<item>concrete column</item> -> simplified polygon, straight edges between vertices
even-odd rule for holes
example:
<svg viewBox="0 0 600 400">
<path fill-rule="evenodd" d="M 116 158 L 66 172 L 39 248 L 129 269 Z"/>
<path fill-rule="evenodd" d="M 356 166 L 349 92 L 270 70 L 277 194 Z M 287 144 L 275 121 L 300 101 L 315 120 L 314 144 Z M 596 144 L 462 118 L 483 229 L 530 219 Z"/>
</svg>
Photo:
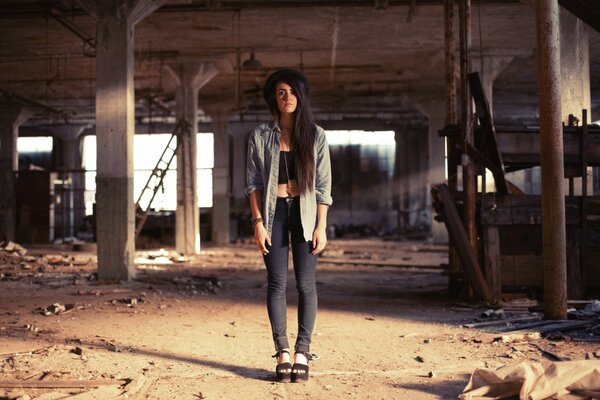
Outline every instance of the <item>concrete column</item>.
<svg viewBox="0 0 600 400">
<path fill-rule="evenodd" d="M 212 243 L 224 245 L 229 244 L 230 240 L 230 203 L 231 199 L 230 186 L 230 154 L 228 124 L 228 108 L 223 107 L 210 113 L 213 120 L 214 148 L 213 189 L 212 232 Z"/>
<path fill-rule="evenodd" d="M 568 11 L 560 8 L 560 44 L 561 92 L 562 120 L 565 125 L 568 121 L 568 115 L 573 114 L 581 120 L 582 113 L 582 109 L 588 109 L 588 123 L 591 122 L 591 100 L 590 77 L 589 34 L 589 29 L 587 25 Z"/>
<path fill-rule="evenodd" d="M 562 119 L 564 124 L 568 124 L 568 115 L 572 114 L 582 120 L 582 109 L 588 109 L 588 123 L 592 122 L 590 74 L 589 35 L 588 25 L 561 7 L 560 11 L 561 71 L 561 97 Z M 593 176 L 600 176 L 600 167 L 588 167 L 587 176 L 588 181 L 587 194 L 591 196 L 594 192 Z M 581 193 L 583 184 L 581 179 L 577 178 L 575 182 L 575 193 Z"/>
<path fill-rule="evenodd" d="M 200 237 L 199 214 L 197 191 L 197 182 L 196 159 L 197 155 L 196 138 L 198 123 L 197 113 L 198 109 L 198 90 L 211 80 L 217 74 L 217 70 L 213 63 L 190 62 L 168 65 L 167 70 L 171 73 L 178 86 L 176 90 L 176 113 L 177 119 L 186 121 L 190 129 L 184 134 L 178 138 L 177 159 L 177 198 L 176 221 L 176 248 L 178 252 L 189 255 L 200 253 Z"/>
<path fill-rule="evenodd" d="M 60 165 L 63 169 L 65 173 L 64 179 L 70 178 L 71 184 L 68 192 L 62 200 L 67 213 L 64 217 L 66 225 L 66 235 L 69 237 L 75 237 L 78 229 L 83 223 L 85 215 L 85 201 L 84 197 L 85 185 L 85 176 L 82 167 L 82 147 L 81 134 L 88 125 L 65 125 L 48 128 L 53 134 L 62 140 L 63 148 L 62 160 Z"/>
<path fill-rule="evenodd" d="M 14 241 L 16 236 L 16 213 L 15 172 L 18 171 L 18 158 L 17 147 L 18 129 L 21 124 L 34 114 L 32 111 L 18 106 L 9 105 L 0 109 L 0 234 L 6 235 L 7 239 Z"/>
<path fill-rule="evenodd" d="M 144 0 L 120 2 L 97 0 L 78 0 L 82 7 L 97 19 L 96 75 L 97 190 L 96 194 L 97 212 L 96 216 L 98 245 L 98 274 L 100 280 L 127 280 L 135 277 L 134 256 L 135 249 L 134 238 L 134 227 L 135 223 L 133 187 L 134 86 L 134 25 L 163 4 L 162 0 Z"/>
<path fill-rule="evenodd" d="M 439 96 L 432 100 L 418 102 L 416 105 L 419 110 L 429 118 L 428 139 L 428 156 L 427 181 L 427 205 L 429 205 L 427 212 L 427 218 L 431 224 L 433 241 L 437 243 L 448 243 L 448 235 L 444 224 L 433 220 L 433 213 L 431 207 L 431 189 L 432 185 L 440 184 L 446 181 L 446 158 L 445 153 L 446 149 L 445 138 L 439 136 L 438 131 L 445 126 L 445 114 L 446 106 L 442 91 Z"/>
</svg>

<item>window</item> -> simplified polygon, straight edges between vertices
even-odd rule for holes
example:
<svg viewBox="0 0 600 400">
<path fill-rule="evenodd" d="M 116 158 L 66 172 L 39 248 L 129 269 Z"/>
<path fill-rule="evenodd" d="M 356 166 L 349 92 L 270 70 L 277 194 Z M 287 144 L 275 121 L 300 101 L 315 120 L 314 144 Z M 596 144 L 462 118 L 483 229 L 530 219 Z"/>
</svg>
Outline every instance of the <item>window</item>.
<svg viewBox="0 0 600 400">
<path fill-rule="evenodd" d="M 134 139 L 134 200 L 137 201 L 151 173 L 162 154 L 171 136 L 166 134 L 135 134 Z M 212 170 L 214 166 L 214 145 L 212 133 L 197 133 L 197 171 L 198 207 L 212 208 Z M 83 146 L 83 165 L 86 170 L 85 186 L 86 190 L 86 215 L 92 214 L 92 209 L 95 198 L 96 182 L 96 136 L 85 136 Z M 156 195 L 152 204 L 151 209 L 175 211 L 177 202 L 177 176 L 176 172 L 177 160 L 175 155 L 163 181 L 163 186 Z"/>
</svg>

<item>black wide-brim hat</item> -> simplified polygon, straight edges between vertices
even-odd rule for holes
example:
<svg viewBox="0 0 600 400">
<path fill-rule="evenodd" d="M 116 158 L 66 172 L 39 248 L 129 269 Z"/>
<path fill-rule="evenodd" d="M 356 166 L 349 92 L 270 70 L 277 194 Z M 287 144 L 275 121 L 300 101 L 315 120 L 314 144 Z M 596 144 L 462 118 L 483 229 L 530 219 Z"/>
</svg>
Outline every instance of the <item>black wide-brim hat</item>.
<svg viewBox="0 0 600 400">
<path fill-rule="evenodd" d="M 268 77 L 264 85 L 263 90 L 263 99 L 267 102 L 270 95 L 274 94 L 275 89 L 277 83 L 281 81 L 288 82 L 298 82 L 304 86 L 304 91 L 307 96 L 310 89 L 308 81 L 304 74 L 302 72 L 292 69 L 282 69 L 274 72 Z"/>
</svg>

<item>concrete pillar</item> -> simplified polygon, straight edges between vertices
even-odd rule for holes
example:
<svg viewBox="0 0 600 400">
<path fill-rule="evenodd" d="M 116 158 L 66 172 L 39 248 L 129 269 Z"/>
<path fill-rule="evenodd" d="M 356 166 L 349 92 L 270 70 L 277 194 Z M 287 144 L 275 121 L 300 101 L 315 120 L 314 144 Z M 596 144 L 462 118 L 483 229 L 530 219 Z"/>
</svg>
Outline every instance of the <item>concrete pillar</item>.
<svg viewBox="0 0 600 400">
<path fill-rule="evenodd" d="M 63 217 L 67 237 L 75 237 L 78 229 L 83 223 L 85 215 L 85 200 L 84 196 L 85 186 L 85 176 L 82 167 L 82 145 L 81 134 L 88 125 L 71 125 L 53 126 L 49 128 L 53 135 L 61 139 L 63 146 L 62 159 L 60 165 L 66 175 L 61 179 L 70 179 L 71 184 L 69 189 L 62 200 L 66 213 Z"/>
<path fill-rule="evenodd" d="M 200 253 L 200 237 L 199 214 L 197 191 L 197 182 L 196 159 L 197 155 L 196 142 L 196 136 L 198 128 L 198 90 L 211 80 L 218 72 L 214 64 L 199 62 L 186 62 L 167 66 L 178 86 L 176 90 L 176 113 L 177 119 L 186 121 L 190 129 L 184 134 L 178 138 L 177 159 L 177 198 L 176 221 L 176 248 L 178 252 L 189 255 Z"/>
<path fill-rule="evenodd" d="M 443 224 L 433 220 L 433 213 L 431 207 L 431 186 L 446 182 L 446 158 L 445 153 L 446 149 L 445 138 L 438 135 L 438 130 L 444 127 L 446 106 L 442 91 L 435 99 L 415 103 L 418 109 L 429 118 L 428 137 L 428 150 L 427 189 L 426 193 L 427 197 L 427 219 L 430 221 L 432 230 L 432 238 L 435 243 L 448 243 L 448 237 L 447 230 Z"/>
<path fill-rule="evenodd" d="M 566 10 L 560 8 L 560 40 L 561 46 L 560 51 L 562 120 L 565 125 L 568 121 L 568 115 L 572 114 L 581 120 L 582 109 L 588 109 L 588 116 L 591 117 L 590 61 L 589 48 L 589 28 L 585 23 Z M 588 118 L 588 124 L 592 120 Z"/>
<path fill-rule="evenodd" d="M 223 107 L 209 113 L 213 119 L 214 149 L 213 191 L 212 228 L 212 243 L 224 245 L 229 244 L 230 240 L 230 203 L 231 199 L 230 186 L 230 142 L 228 130 L 228 108 Z"/>
<path fill-rule="evenodd" d="M 7 239 L 14 241 L 16 236 L 16 213 L 15 172 L 18 171 L 18 158 L 17 147 L 18 129 L 21 124 L 34 114 L 32 111 L 18 106 L 9 105 L 0 107 L 0 237 L 3 233 Z"/>
<path fill-rule="evenodd" d="M 592 122 L 590 75 L 589 32 L 589 26 L 561 6 L 560 10 L 561 72 L 561 96 L 562 118 L 563 123 L 567 125 L 569 113 L 582 120 L 582 109 L 588 109 L 588 123 Z M 588 167 L 587 176 L 588 181 L 587 194 L 591 196 L 594 192 L 593 176 L 600 175 L 600 168 Z M 578 177 L 575 182 L 575 193 L 581 193 L 583 183 Z"/>
<path fill-rule="evenodd" d="M 135 277 L 134 256 L 135 249 L 134 238 L 134 229 L 135 221 L 133 188 L 134 89 L 134 25 L 163 4 L 162 0 L 144 0 L 120 2 L 97 0 L 78 0 L 82 7 L 97 19 L 96 82 L 97 187 L 96 194 L 97 212 L 96 216 L 98 245 L 98 275 L 100 280 L 127 280 Z"/>
</svg>

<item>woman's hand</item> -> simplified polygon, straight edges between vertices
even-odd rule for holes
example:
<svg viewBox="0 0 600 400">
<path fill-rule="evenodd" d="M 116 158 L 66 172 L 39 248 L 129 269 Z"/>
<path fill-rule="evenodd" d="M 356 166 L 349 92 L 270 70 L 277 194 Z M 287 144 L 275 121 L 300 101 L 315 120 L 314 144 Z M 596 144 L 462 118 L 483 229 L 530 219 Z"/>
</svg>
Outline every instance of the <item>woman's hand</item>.
<svg viewBox="0 0 600 400">
<path fill-rule="evenodd" d="M 266 243 L 271 247 L 271 240 L 266 229 L 263 224 L 263 222 L 259 222 L 254 225 L 254 238 L 257 246 L 263 255 L 269 254 L 269 252 L 266 247 Z"/>
<path fill-rule="evenodd" d="M 312 242 L 313 244 L 313 250 L 311 254 L 315 255 L 319 253 L 325 248 L 327 241 L 326 231 L 325 227 L 322 228 L 318 227 L 314 230 Z"/>
</svg>

